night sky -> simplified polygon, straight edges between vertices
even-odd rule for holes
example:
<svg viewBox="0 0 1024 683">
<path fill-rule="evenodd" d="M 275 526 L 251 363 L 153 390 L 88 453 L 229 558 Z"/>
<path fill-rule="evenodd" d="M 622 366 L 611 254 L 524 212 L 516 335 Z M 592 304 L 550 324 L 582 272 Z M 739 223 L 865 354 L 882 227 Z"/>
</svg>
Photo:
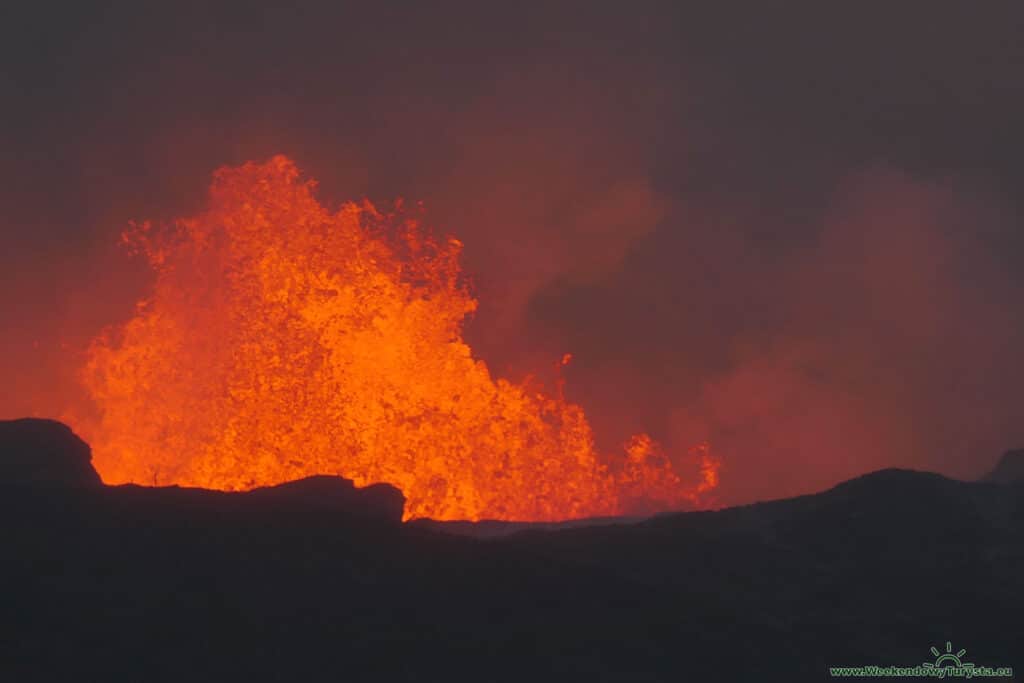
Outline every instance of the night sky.
<svg viewBox="0 0 1024 683">
<path fill-rule="evenodd" d="M 518 378 L 571 352 L 566 394 L 586 408 L 600 444 L 612 450 L 637 430 L 647 430 L 672 450 L 707 438 L 723 459 L 721 502 L 735 503 L 812 491 L 875 468 L 898 465 L 972 478 L 988 470 L 1003 450 L 1024 445 L 1024 135 L 1024 5 L 1018 2 L 752 3 L 726 8 L 717 3 L 390 3 L 387 8 L 331 2 L 261 8 L 259 2 L 22 4 L 0 11 L 0 138 L 1 416 L 60 415 L 76 389 L 73 374 L 85 346 L 103 327 L 127 319 L 150 281 L 145 265 L 118 247 L 118 236 L 132 219 L 168 220 L 200 211 L 213 169 L 283 153 L 319 182 L 322 200 L 423 201 L 428 224 L 465 242 L 464 264 L 482 306 L 465 330 L 475 352 L 499 375 Z"/>
</svg>

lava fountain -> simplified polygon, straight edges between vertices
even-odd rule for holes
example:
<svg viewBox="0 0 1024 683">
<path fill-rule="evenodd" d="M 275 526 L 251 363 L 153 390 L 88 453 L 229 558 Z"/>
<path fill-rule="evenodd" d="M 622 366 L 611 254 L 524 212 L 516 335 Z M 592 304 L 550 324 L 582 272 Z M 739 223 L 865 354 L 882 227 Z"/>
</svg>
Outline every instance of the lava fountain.
<svg viewBox="0 0 1024 683">
<path fill-rule="evenodd" d="M 633 436 L 619 455 L 598 454 L 584 410 L 528 380 L 520 383 L 494 378 L 461 337 L 463 321 L 477 306 L 460 272 L 460 241 L 432 237 L 400 204 L 385 214 L 366 201 L 329 211 L 314 198 L 315 182 L 303 179 L 290 159 L 280 157 L 216 171 L 204 213 L 163 227 L 135 224 L 122 236 L 127 245 L 145 256 L 155 273 L 154 289 L 126 324 L 107 330 L 91 343 L 81 375 L 92 408 L 73 422 L 93 448 L 95 465 L 105 482 L 244 490 L 319 474 L 339 474 L 363 485 L 384 481 L 400 488 L 407 498 L 405 518 L 551 520 L 698 506 L 716 485 L 719 462 L 704 444 L 672 459 L 647 434 Z"/>
</svg>

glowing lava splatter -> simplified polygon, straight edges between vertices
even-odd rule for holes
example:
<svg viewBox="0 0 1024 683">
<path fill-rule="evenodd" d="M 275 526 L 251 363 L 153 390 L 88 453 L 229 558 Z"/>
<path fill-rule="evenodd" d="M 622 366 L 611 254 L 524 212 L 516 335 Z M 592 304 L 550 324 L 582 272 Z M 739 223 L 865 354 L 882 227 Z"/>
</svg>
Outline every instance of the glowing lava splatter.
<svg viewBox="0 0 1024 683">
<path fill-rule="evenodd" d="M 238 491 L 319 474 L 340 474 L 362 485 L 387 481 L 405 492 L 406 518 L 552 520 L 691 506 L 717 484 L 718 461 L 701 445 L 674 462 L 646 435 L 633 436 L 622 455 L 599 456 L 582 408 L 532 386 L 494 378 L 462 339 L 462 320 L 477 307 L 460 276 L 460 241 L 433 239 L 399 208 L 386 216 L 364 201 L 330 213 L 313 198 L 314 182 L 302 180 L 292 161 L 280 157 L 216 172 L 206 212 L 162 229 L 141 223 L 125 234 L 125 242 L 145 255 L 155 271 L 155 288 L 128 323 L 97 338 L 89 350 L 82 376 L 96 413 L 74 425 L 93 446 L 95 464 L 106 483 L 175 484 Z"/>
</svg>

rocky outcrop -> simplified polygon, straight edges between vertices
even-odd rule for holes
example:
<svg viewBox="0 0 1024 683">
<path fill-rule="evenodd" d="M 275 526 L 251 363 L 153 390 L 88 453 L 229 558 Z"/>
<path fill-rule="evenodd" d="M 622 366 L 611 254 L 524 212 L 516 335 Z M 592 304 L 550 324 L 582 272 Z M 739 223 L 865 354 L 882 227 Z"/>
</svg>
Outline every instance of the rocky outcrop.
<svg viewBox="0 0 1024 683">
<path fill-rule="evenodd" d="M 995 483 L 1007 483 L 1024 482 L 1024 449 L 1014 449 L 1006 452 L 1001 458 L 994 469 L 987 475 L 982 480 Z"/>
<path fill-rule="evenodd" d="M 104 489 L 103 483 L 91 463 L 91 448 L 66 425 L 53 420 L 27 418 L 0 422 L 0 485 L 7 486 L 54 488 L 69 487 Z M 338 476 L 314 476 L 299 480 L 239 494 L 221 494 L 262 505 L 268 503 L 278 507 L 321 510 L 339 516 L 401 523 L 405 500 L 401 491 L 391 485 L 377 484 L 357 489 L 352 481 Z"/>
<path fill-rule="evenodd" d="M 311 507 L 321 508 L 327 511 L 339 512 L 359 517 L 368 517 L 401 522 L 406 498 L 398 488 L 387 484 L 376 484 L 363 488 L 356 488 L 351 480 L 340 477 L 323 475 L 310 477 L 270 487 L 256 489 L 244 495 L 253 501 L 274 501 Z"/>
<path fill-rule="evenodd" d="M 0 480 L 6 485 L 99 487 L 103 483 L 91 463 L 91 448 L 67 426 L 59 422 L 45 419 L 27 418 L 0 422 Z"/>
</svg>

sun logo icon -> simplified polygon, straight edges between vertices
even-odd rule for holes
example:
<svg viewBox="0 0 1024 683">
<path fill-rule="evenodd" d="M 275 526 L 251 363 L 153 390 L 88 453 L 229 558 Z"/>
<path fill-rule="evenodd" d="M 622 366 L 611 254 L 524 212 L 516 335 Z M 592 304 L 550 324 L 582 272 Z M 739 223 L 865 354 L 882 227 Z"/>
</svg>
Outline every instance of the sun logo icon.
<svg viewBox="0 0 1024 683">
<path fill-rule="evenodd" d="M 966 649 L 960 649 L 957 653 L 953 653 L 950 641 L 946 641 L 944 653 L 940 652 L 936 647 L 932 646 L 929 651 L 936 657 L 934 663 L 926 662 L 922 666 L 926 668 L 945 668 L 949 667 L 967 669 L 974 667 L 974 663 L 964 662 L 960 659 L 966 654 Z"/>
</svg>

